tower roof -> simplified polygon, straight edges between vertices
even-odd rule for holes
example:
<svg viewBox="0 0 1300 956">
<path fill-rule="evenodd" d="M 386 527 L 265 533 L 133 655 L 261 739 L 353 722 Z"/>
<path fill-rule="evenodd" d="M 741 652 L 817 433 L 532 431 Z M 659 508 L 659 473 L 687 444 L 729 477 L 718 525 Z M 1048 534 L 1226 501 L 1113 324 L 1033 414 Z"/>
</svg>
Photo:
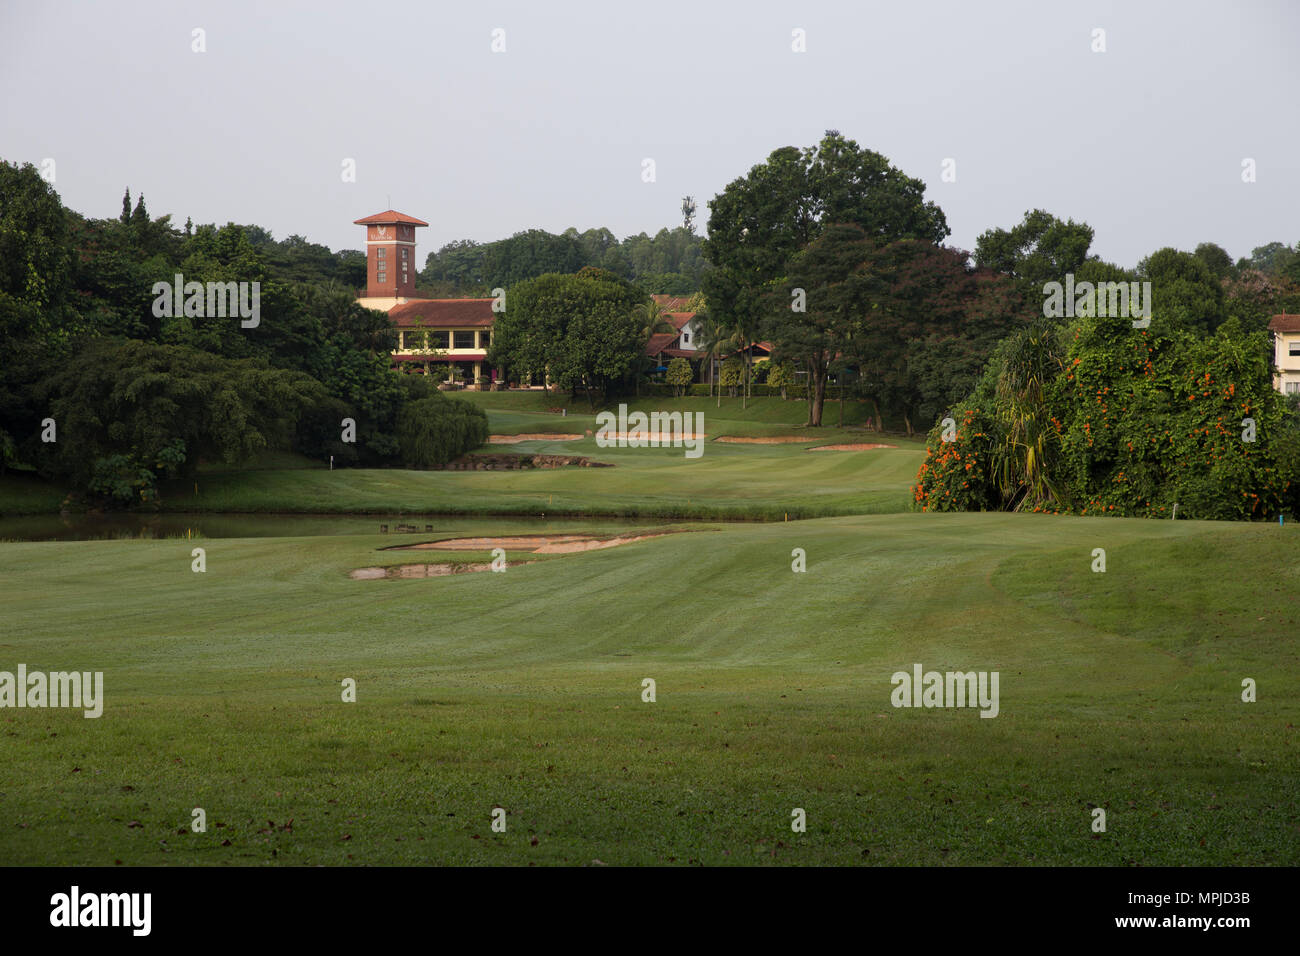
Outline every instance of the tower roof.
<svg viewBox="0 0 1300 956">
<path fill-rule="evenodd" d="M 422 227 L 430 225 L 419 219 L 390 209 L 384 212 L 374 214 L 354 221 L 354 224 L 409 224 Z"/>
</svg>

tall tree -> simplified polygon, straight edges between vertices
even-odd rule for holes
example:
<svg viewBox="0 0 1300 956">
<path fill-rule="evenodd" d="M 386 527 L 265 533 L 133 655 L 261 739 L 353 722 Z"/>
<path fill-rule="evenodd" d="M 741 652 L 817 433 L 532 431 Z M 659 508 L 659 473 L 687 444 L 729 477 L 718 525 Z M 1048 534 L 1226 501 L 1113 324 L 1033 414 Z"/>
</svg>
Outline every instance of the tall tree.
<svg viewBox="0 0 1300 956">
<path fill-rule="evenodd" d="M 977 266 L 991 269 L 1022 280 L 1031 288 L 1041 289 L 1046 282 L 1064 282 L 1067 274 L 1075 273 L 1087 259 L 1094 232 L 1087 223 L 1070 220 L 1062 221 L 1041 208 L 1026 212 L 1021 223 L 1008 230 L 998 228 L 987 230 L 976 240 L 975 259 Z"/>
<path fill-rule="evenodd" d="M 593 392 L 627 376 L 645 349 L 634 307 L 645 300 L 641 292 L 623 279 L 603 270 L 587 267 L 574 274 L 548 274 L 516 284 L 508 291 L 506 311 L 496 321 L 488 361 L 495 366 L 525 374 L 544 374 L 554 383 L 573 392 L 582 387 L 594 409 Z"/>
<path fill-rule="evenodd" d="M 886 158 L 830 130 L 816 146 L 804 149 L 781 147 L 743 177 L 732 182 L 712 201 L 704 252 L 714 266 L 701 281 L 714 316 L 750 343 L 763 315 L 775 316 L 769 295 L 783 284 L 794 258 L 832 224 L 850 224 L 861 230 L 865 238 L 881 245 L 906 238 L 939 243 L 949 232 L 942 210 L 924 199 L 925 184 L 892 167 Z M 818 339 L 824 331 L 814 327 L 805 331 L 812 341 Z M 811 416 L 820 424 L 820 404 Z"/>
</svg>

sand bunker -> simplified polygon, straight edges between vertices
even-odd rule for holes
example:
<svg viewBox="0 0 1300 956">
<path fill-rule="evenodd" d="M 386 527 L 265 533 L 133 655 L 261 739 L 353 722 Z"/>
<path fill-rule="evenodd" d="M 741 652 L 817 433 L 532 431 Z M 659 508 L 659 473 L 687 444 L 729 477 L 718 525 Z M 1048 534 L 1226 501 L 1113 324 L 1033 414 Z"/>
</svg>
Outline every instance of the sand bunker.
<svg viewBox="0 0 1300 956">
<path fill-rule="evenodd" d="M 537 554 L 561 554 L 603 549 L 674 533 L 676 532 L 652 532 L 608 538 L 595 538 L 589 535 L 564 534 L 520 536 L 457 538 L 405 546 L 387 550 L 426 550 L 487 551 L 498 548 L 514 551 L 526 551 Z"/>
<path fill-rule="evenodd" d="M 500 548 L 516 551 L 528 551 L 535 554 L 561 554 L 603 549 L 675 533 L 674 531 L 663 531 L 604 538 L 595 538 L 589 535 L 565 534 L 459 538 L 382 549 L 386 551 L 410 550 L 485 551 Z M 349 578 L 357 580 L 428 578 L 492 570 L 492 562 L 476 563 L 445 563 L 400 565 L 387 567 L 367 567 L 350 571 Z M 509 567 L 532 563 L 531 561 L 509 562 Z"/>
<path fill-rule="evenodd" d="M 640 432 L 606 432 L 598 436 L 603 439 L 614 440 L 635 440 L 645 443 L 645 447 L 673 447 L 673 441 L 702 439 L 707 437 L 707 433 L 689 434 L 683 434 L 666 431 L 656 438 L 647 431 Z"/>
<path fill-rule="evenodd" d="M 827 450 L 848 451 L 854 451 L 898 447 L 893 445 L 877 443 L 847 443 L 843 444 L 834 444 L 819 446 L 807 450 L 809 451 L 823 451 Z"/>
<path fill-rule="evenodd" d="M 460 564 L 443 563 L 439 564 L 414 564 L 384 567 L 371 567 L 358 569 L 350 572 L 349 577 L 355 580 L 367 580 L 387 578 L 402 579 L 438 577 L 456 574 L 489 571 L 493 564 L 488 563 Z M 532 562 L 519 562 L 508 566 L 512 567 Z"/>
<path fill-rule="evenodd" d="M 714 440 L 721 443 L 770 444 L 810 442 L 818 439 L 814 436 L 780 436 L 758 437 L 720 436 Z"/>
<path fill-rule="evenodd" d="M 554 441 L 572 441 L 581 439 L 583 435 L 567 433 L 530 433 L 514 435 L 489 435 L 488 444 L 512 444 L 527 441 L 545 440 Z"/>
</svg>

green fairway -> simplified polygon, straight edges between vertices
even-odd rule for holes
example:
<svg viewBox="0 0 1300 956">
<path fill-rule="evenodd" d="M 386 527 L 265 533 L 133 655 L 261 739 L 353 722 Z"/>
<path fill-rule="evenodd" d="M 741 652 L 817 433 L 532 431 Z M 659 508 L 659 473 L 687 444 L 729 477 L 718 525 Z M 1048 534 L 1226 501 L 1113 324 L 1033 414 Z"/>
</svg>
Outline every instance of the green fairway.
<svg viewBox="0 0 1300 956">
<path fill-rule="evenodd" d="M 909 489 L 924 454 L 919 443 L 890 439 L 898 448 L 851 452 L 810 452 L 807 445 L 748 445 L 707 442 L 700 458 L 688 461 L 680 448 L 598 448 L 594 438 L 563 442 L 544 440 L 489 447 L 494 451 L 579 455 L 614 464 L 612 468 L 530 469 L 486 472 L 341 469 L 215 471 L 199 476 L 196 495 L 191 487 L 178 484 L 163 489 L 166 509 L 185 512 L 204 511 L 342 513 L 496 514 L 540 515 L 577 514 L 619 516 L 769 519 L 904 511 L 910 502 Z M 845 439 L 827 435 L 812 444 Z"/>
<path fill-rule="evenodd" d="M 475 454 L 503 453 L 573 455 L 611 464 L 612 468 L 575 467 L 480 472 L 345 468 L 333 469 L 293 454 L 271 453 L 245 467 L 204 466 L 195 479 L 160 482 L 160 508 L 170 512 L 501 515 L 537 516 L 580 515 L 615 517 L 775 520 L 854 514 L 901 512 L 911 505 L 910 489 L 924 455 L 924 439 L 888 436 L 858 428 L 803 428 L 806 404 L 772 398 L 752 399 L 744 411 L 738 399 L 724 398 L 721 411 L 707 398 L 633 400 L 630 409 L 703 412 L 705 440 L 699 458 L 687 459 L 684 448 L 601 448 L 594 438 L 599 426 L 585 404 L 565 417 L 545 409 L 568 400 L 538 392 L 500 393 L 456 393 L 489 408 L 493 435 L 543 434 L 580 435 L 576 440 L 547 439 L 481 447 Z M 0 516 L 56 512 L 64 494 L 27 477 L 0 477 Z M 885 443 L 896 447 L 867 450 L 809 452 L 810 447 L 835 443 Z M 714 439 L 730 437 L 799 437 L 796 444 L 732 444 Z M 828 402 L 827 421 L 836 421 Z"/>
<path fill-rule="evenodd" d="M 510 570 L 425 580 L 349 581 L 351 568 L 434 558 L 435 552 L 377 552 L 396 543 L 390 534 L 204 540 L 207 572 L 193 573 L 190 540 L 0 544 L 0 669 L 104 671 L 105 713 L 95 720 L 67 710 L 2 709 L 5 755 L 0 781 L 0 859 L 35 864 L 657 863 L 896 864 L 1294 864 L 1300 861 L 1297 740 L 1296 533 L 1292 527 L 1027 516 L 887 514 L 768 524 L 716 525 L 610 549 L 569 555 L 510 554 Z M 890 676 L 918 664 L 937 671 L 999 671 L 999 716 L 983 720 L 976 709 L 894 709 Z M 737 491 L 781 468 L 836 468 L 803 451 L 755 465 Z M 498 520 L 456 529 L 456 534 L 530 533 L 528 523 Z M 661 470 L 665 483 L 728 456 L 711 448 L 702 461 Z M 482 482 L 516 475 L 432 473 L 413 478 Z M 192 808 L 205 808 L 208 832 L 189 832 Z M 1258 681 L 1258 702 L 1242 703 L 1242 679 Z M 1107 832 L 1093 833 L 1091 807 L 1107 810 Z M 342 679 L 356 679 L 357 703 L 341 702 Z M 807 551 L 807 573 L 791 572 L 792 549 Z M 807 833 L 791 832 L 792 809 L 807 811 Z M 507 832 L 492 832 L 490 812 L 506 808 Z M 1106 573 L 1092 573 L 1093 548 L 1106 549 Z M 642 702 L 642 679 L 656 681 L 657 701 Z M 488 551 L 454 553 L 456 561 L 489 561 Z M 592 519 L 585 531 L 627 531 Z"/>
</svg>

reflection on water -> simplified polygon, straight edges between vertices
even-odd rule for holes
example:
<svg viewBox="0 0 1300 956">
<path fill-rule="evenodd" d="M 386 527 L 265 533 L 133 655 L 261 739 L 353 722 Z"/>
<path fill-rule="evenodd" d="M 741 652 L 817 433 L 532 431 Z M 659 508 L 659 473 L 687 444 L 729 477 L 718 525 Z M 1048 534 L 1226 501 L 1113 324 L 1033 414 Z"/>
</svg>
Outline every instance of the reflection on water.
<svg viewBox="0 0 1300 956">
<path fill-rule="evenodd" d="M 380 533 L 382 529 L 393 536 L 472 530 L 476 533 L 489 533 L 495 528 L 517 532 L 521 528 L 562 531 L 575 528 L 590 529 L 596 526 L 649 525 L 660 523 L 652 519 L 627 520 L 607 518 L 531 518 L 525 517 L 478 518 L 399 515 L 229 515 L 179 514 L 47 515 L 0 518 L 0 541 L 88 540 L 130 538 L 147 539 L 201 537 L 209 538 L 278 537 Z"/>
</svg>

